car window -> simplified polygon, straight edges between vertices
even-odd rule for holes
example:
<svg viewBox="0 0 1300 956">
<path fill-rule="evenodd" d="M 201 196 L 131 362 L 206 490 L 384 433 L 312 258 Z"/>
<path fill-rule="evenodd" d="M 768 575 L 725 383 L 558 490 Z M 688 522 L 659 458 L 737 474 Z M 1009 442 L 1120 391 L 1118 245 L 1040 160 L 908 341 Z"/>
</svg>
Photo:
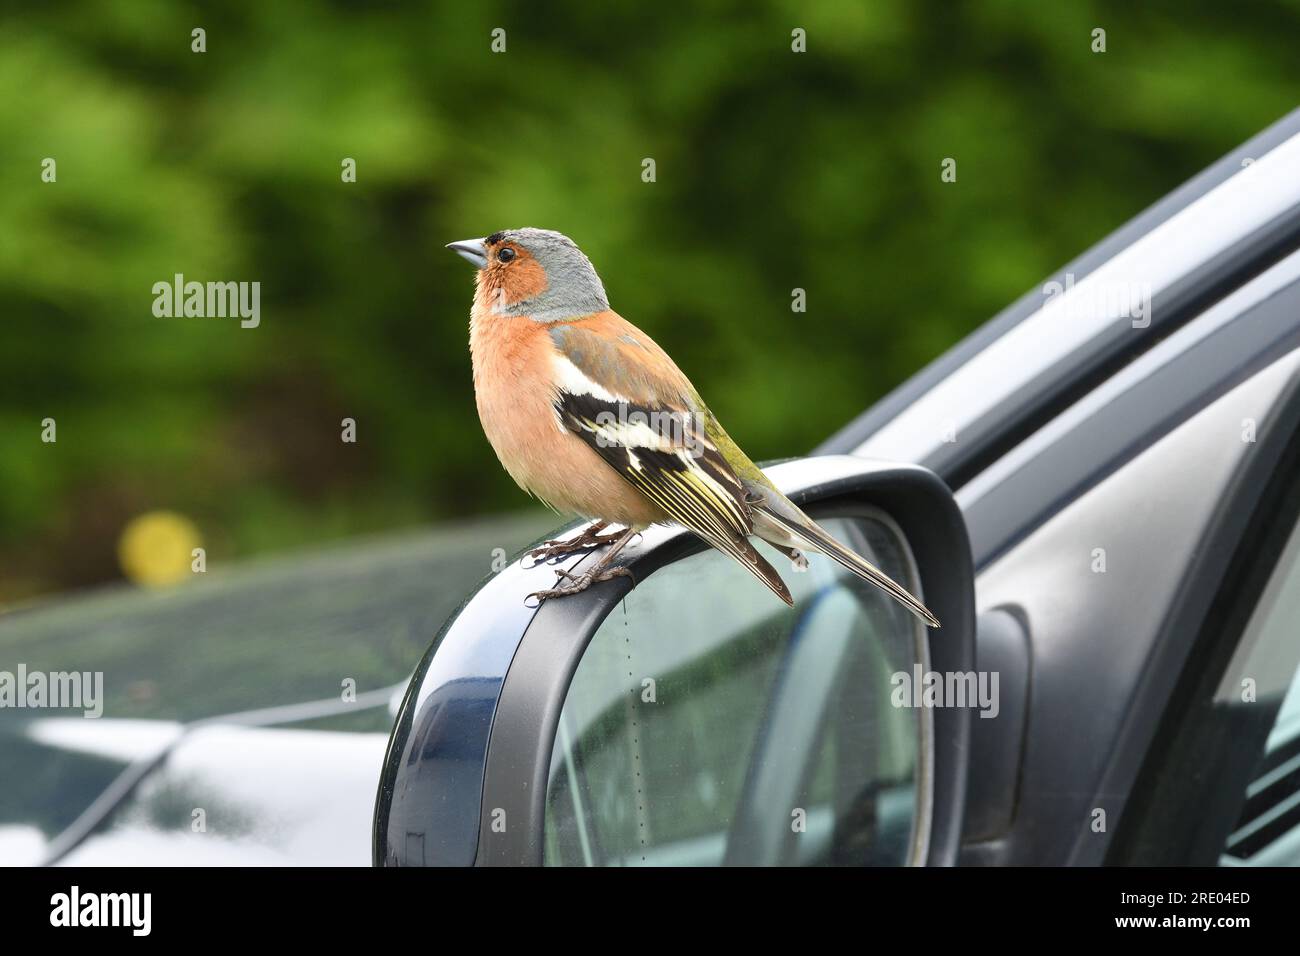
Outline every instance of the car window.
<svg viewBox="0 0 1300 956">
<path fill-rule="evenodd" d="M 1294 624 L 1300 617 L 1300 524 L 1278 519 L 1278 509 L 1268 508 L 1260 534 L 1248 535 L 1229 572 L 1220 599 L 1205 618 L 1206 637 L 1194 651 L 1185 703 L 1176 702 L 1164 720 L 1121 826 L 1126 830 L 1110 862 L 1125 864 L 1256 866 L 1300 865 L 1300 638 Z M 1291 487 L 1281 514 L 1295 513 L 1300 487 Z"/>
<path fill-rule="evenodd" d="M 770 548 L 759 545 L 790 585 L 797 606 L 788 609 L 760 590 L 727 557 L 708 550 L 664 567 L 632 591 L 601 625 L 580 662 L 564 703 L 551 760 L 546 805 L 544 861 L 547 865 L 736 864 L 903 864 L 924 858 L 929 726 L 928 711 L 893 704 L 896 673 L 913 677 L 913 664 L 924 663 L 924 640 L 912 616 L 882 594 L 818 555 L 803 573 Z M 834 519 L 826 526 L 897 580 L 917 587 L 902 538 L 882 519 Z"/>
<path fill-rule="evenodd" d="M 1281 706 L 1275 725 L 1268 738 L 1256 773 L 1246 790 L 1246 801 L 1226 844 L 1222 864 L 1229 865 L 1241 863 L 1263 866 L 1300 866 L 1300 675 L 1292 681 Z"/>
<path fill-rule="evenodd" d="M 1256 724 L 1265 724 L 1268 732 L 1240 801 L 1241 808 L 1224 847 L 1221 863 L 1228 865 L 1300 866 L 1300 672 L 1300 639 L 1294 624 L 1300 617 L 1300 524 L 1293 531 L 1273 573 L 1263 591 L 1213 699 L 1218 708 L 1254 711 Z"/>
</svg>

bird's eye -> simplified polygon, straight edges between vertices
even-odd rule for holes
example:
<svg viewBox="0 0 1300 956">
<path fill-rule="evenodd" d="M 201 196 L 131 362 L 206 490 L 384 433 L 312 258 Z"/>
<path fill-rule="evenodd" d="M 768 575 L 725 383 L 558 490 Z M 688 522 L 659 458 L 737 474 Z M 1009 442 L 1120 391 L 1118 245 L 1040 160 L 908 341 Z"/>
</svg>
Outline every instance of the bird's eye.
<svg viewBox="0 0 1300 956">
<path fill-rule="evenodd" d="M 497 257 L 499 262 L 506 263 L 513 260 L 516 256 L 516 252 L 511 247 L 505 247 L 498 252 Z"/>
</svg>

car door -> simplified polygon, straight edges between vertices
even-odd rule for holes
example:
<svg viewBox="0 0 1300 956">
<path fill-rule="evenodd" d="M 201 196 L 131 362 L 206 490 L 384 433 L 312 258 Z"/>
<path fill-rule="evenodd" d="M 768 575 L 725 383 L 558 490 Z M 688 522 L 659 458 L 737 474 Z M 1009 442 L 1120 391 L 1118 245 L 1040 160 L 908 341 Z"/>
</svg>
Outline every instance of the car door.
<svg viewBox="0 0 1300 956">
<path fill-rule="evenodd" d="M 1300 346 L 1300 116 L 1293 114 L 1141 217 L 1144 232 L 1127 227 L 994 321 L 998 334 L 981 331 L 979 349 L 966 345 L 923 376 L 925 388 L 911 383 L 827 444 L 826 450 L 913 457 L 936 470 L 954 488 L 972 539 L 980 614 L 977 660 L 1028 673 L 1025 720 L 976 722 L 971 765 L 999 768 L 971 786 L 963 862 L 1038 864 L 1177 861 L 1179 847 L 1198 846 L 1197 861 L 1219 860 L 1230 832 L 1247 841 L 1240 859 L 1253 858 L 1252 826 L 1269 834 L 1291 805 L 1269 775 L 1289 768 L 1286 748 L 1245 747 L 1243 766 L 1259 774 L 1252 784 L 1233 776 L 1236 797 L 1251 787 L 1245 806 L 1198 801 L 1196 785 L 1162 791 L 1159 811 L 1148 806 L 1168 750 L 1187 718 L 1187 700 L 1207 672 L 1207 633 L 1235 642 L 1241 635 L 1214 616 L 1237 596 L 1233 576 L 1255 558 L 1247 536 L 1252 521 L 1290 521 L 1272 490 L 1293 444 L 1296 348 Z M 1152 297 L 1142 315 L 1126 315 L 1087 293 L 1136 281 L 1149 283 Z M 1209 843 L 1149 825 L 1153 814 L 1174 814 L 1176 807 L 1208 826 L 1210 808 L 1218 810 Z M 1075 281 L 1062 295 L 1049 295 L 1068 273 Z"/>
</svg>

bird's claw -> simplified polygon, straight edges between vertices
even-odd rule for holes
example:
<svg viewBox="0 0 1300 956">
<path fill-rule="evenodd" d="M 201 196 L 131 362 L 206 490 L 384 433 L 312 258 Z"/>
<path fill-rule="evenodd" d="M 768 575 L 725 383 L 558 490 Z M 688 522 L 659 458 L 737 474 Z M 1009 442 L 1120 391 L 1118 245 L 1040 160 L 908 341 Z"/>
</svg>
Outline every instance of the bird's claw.
<svg viewBox="0 0 1300 956">
<path fill-rule="evenodd" d="M 532 559 L 531 567 L 557 557 L 562 557 L 582 551 L 587 551 L 615 542 L 620 536 L 622 532 L 613 532 L 603 535 L 598 532 L 605 527 L 604 523 L 591 526 L 575 537 L 565 540 L 557 539 L 544 541 L 541 545 L 526 552 L 524 556 Z"/>
<path fill-rule="evenodd" d="M 532 593 L 526 596 L 525 602 L 536 597 L 539 605 L 546 599 L 580 593 L 594 584 L 622 576 L 633 577 L 631 570 L 623 566 L 617 566 L 596 572 L 592 571 L 576 574 L 564 570 L 554 569 L 558 579 L 567 579 L 569 583 Z"/>
</svg>

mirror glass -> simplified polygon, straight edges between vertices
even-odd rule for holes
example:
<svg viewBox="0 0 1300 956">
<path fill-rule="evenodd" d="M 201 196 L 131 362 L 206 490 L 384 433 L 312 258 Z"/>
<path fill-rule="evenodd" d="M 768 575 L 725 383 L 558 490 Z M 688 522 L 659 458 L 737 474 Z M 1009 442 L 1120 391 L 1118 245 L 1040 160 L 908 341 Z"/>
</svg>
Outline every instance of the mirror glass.
<svg viewBox="0 0 1300 956">
<path fill-rule="evenodd" d="M 924 660 L 925 640 L 915 619 L 887 596 L 818 554 L 801 573 L 781 553 L 756 543 L 789 585 L 797 604 L 788 609 L 728 557 L 710 549 L 668 565 L 640 584 L 603 622 L 582 659 L 565 701 L 552 754 L 547 795 L 544 858 L 547 865 L 898 865 L 924 861 L 930 728 L 929 715 L 898 690 Z M 915 593 L 918 587 L 905 544 L 888 519 L 880 518 L 822 519 L 828 530 Z"/>
</svg>

